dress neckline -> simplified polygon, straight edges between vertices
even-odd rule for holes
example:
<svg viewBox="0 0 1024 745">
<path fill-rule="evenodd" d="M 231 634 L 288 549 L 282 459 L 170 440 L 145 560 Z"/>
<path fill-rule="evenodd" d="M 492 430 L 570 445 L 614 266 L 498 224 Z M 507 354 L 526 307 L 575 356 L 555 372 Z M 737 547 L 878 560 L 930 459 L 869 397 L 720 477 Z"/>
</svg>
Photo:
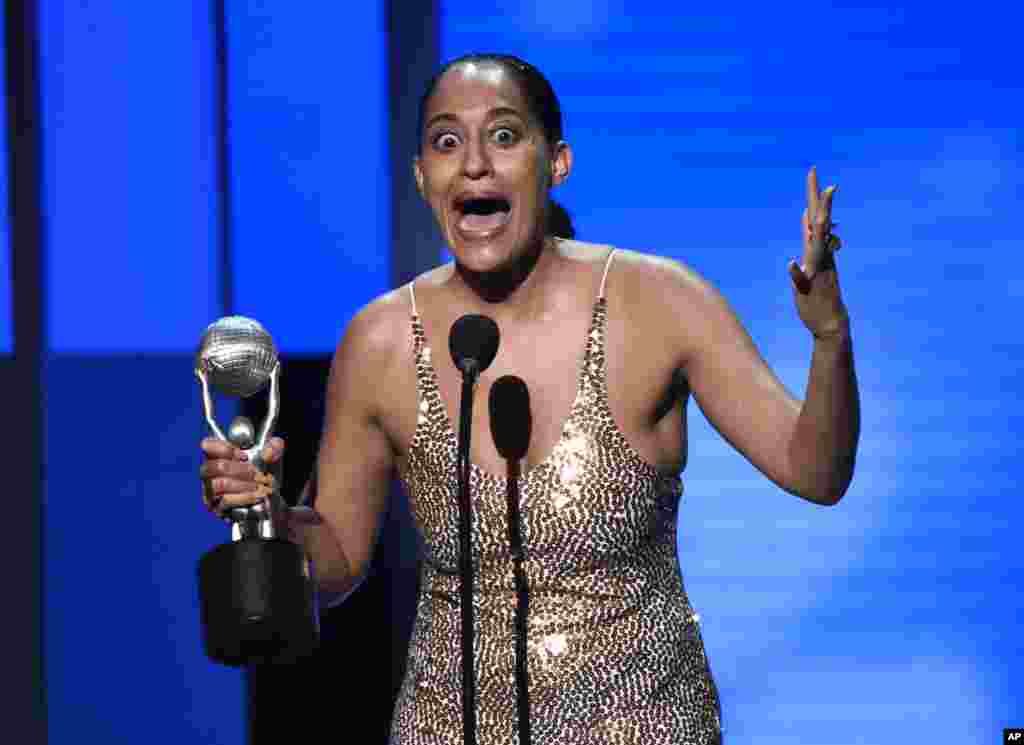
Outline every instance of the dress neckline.
<svg viewBox="0 0 1024 745">
<path fill-rule="evenodd" d="M 568 413 L 564 418 L 554 445 L 546 456 L 529 468 L 521 471 L 519 480 L 524 483 L 536 472 L 540 471 L 554 459 L 563 440 L 577 407 L 583 387 L 586 367 L 593 354 L 592 345 L 603 340 L 603 328 L 595 339 L 598 323 L 599 311 L 606 301 L 603 295 L 595 301 L 592 311 L 587 336 L 582 355 L 578 363 L 575 391 Z M 425 342 L 419 354 L 426 357 L 426 362 L 433 388 L 442 412 L 449 446 L 457 451 L 458 439 L 449 414 L 449 410 L 441 391 L 433 361 L 432 348 L 428 341 L 418 314 L 414 312 L 412 316 L 412 322 L 420 327 L 420 332 Z M 492 480 L 502 483 L 507 481 L 507 476 L 495 474 L 479 466 L 470 458 L 470 467 L 480 478 Z"/>
</svg>

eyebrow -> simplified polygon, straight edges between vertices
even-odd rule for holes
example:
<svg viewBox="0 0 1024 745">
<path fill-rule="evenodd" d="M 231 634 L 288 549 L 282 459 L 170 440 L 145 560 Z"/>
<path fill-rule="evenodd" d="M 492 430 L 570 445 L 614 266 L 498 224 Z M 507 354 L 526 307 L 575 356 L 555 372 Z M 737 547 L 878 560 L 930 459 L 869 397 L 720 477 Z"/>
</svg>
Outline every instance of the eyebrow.
<svg viewBox="0 0 1024 745">
<path fill-rule="evenodd" d="M 494 119 L 502 116 L 513 115 L 521 119 L 525 118 L 520 112 L 510 107 L 497 107 L 487 112 L 487 119 Z M 431 118 L 424 127 L 425 131 L 441 121 L 449 121 L 458 122 L 458 117 L 450 113 L 441 113 Z"/>
</svg>

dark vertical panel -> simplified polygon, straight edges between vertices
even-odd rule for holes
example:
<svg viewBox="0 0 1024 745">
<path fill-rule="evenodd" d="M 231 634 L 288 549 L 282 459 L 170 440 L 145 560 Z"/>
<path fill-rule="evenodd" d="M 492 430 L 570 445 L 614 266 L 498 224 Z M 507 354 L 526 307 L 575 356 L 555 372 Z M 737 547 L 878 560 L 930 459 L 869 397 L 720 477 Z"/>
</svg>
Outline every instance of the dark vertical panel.
<svg viewBox="0 0 1024 745">
<path fill-rule="evenodd" d="M 6 114 L 8 158 L 9 210 L 11 219 L 12 263 L 17 282 L 13 288 L 15 359 L 0 366 L 0 383 L 8 425 L 3 427 L 4 451 L 10 455 L 6 467 L 5 522 L 11 527 L 0 542 L 0 566 L 6 567 L 4 595 L 11 600 L 0 617 L 0 636 L 6 640 L 4 662 L 0 669 L 0 687 L 4 692 L 4 728 L 23 743 L 44 743 L 47 737 L 42 628 L 42 534 L 41 530 L 43 453 L 43 359 L 45 343 L 43 268 L 43 225 L 40 207 L 40 147 L 37 23 L 36 3 L 31 0 L 7 0 L 5 7 Z"/>
<path fill-rule="evenodd" d="M 419 101 L 429 80 L 439 66 L 439 0 L 388 0 L 389 64 L 392 226 L 392 279 L 394 286 L 401 286 L 439 262 L 440 242 L 432 215 L 418 193 L 412 173 L 412 158 L 418 149 L 419 133 L 416 128 Z M 390 610 L 392 641 L 392 680 L 396 696 L 404 674 L 409 635 L 415 618 L 418 571 L 417 538 L 405 492 L 396 486 L 393 490 L 382 546 L 386 551 L 384 570 L 390 592 Z"/>
<path fill-rule="evenodd" d="M 220 302 L 223 314 L 232 314 L 234 306 L 234 275 L 231 267 L 233 238 L 230 121 L 230 110 L 228 90 L 229 78 L 228 30 L 227 26 L 225 0 L 212 0 L 211 7 L 215 64 L 214 68 L 217 156 L 217 180 L 216 199 L 218 204 L 219 226 L 218 243 L 216 251 L 220 261 Z"/>
<path fill-rule="evenodd" d="M 391 182 L 392 216 L 392 278 L 394 286 L 402 285 L 439 262 L 442 245 L 431 212 L 418 194 L 412 172 L 412 160 L 418 149 L 419 134 L 416 130 L 418 105 L 427 83 L 438 68 L 440 59 L 439 36 L 440 13 L 438 0 L 416 0 L 412 2 L 388 0 L 389 61 Z"/>
<path fill-rule="evenodd" d="M 0 198 L 0 355 L 9 355 L 13 353 L 13 304 L 12 287 L 13 279 L 10 250 L 9 199 L 7 120 L 6 115 L 0 122 Z M 6 72 L 7 64 L 6 55 L 0 55 L 0 80 L 6 91 Z M 0 8 L 0 29 L 5 27 L 6 9 Z"/>
</svg>

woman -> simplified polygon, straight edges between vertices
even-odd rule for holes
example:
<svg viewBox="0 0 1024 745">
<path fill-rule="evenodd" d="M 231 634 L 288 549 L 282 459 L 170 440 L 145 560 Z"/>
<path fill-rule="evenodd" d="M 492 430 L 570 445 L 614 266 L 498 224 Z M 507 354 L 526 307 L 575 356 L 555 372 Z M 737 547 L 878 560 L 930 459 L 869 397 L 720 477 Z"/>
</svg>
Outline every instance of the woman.
<svg viewBox="0 0 1024 745">
<path fill-rule="evenodd" d="M 520 482 L 520 508 L 530 602 L 528 639 L 529 697 L 533 743 L 719 743 L 720 703 L 676 558 L 675 525 L 686 453 L 684 407 L 691 393 L 722 435 L 780 488 L 820 505 L 836 504 L 851 481 L 858 434 L 858 402 L 847 313 L 839 294 L 832 253 L 839 243 L 829 234 L 832 187 L 819 195 L 813 168 L 809 175 L 803 262 L 788 267 L 799 313 L 815 341 L 805 401 L 788 395 L 721 296 L 689 268 L 667 259 L 554 237 L 548 230 L 557 211 L 548 194 L 572 172 L 572 149 L 563 139 L 557 98 L 539 71 L 514 57 L 478 54 L 453 61 L 433 79 L 422 102 L 415 178 L 455 260 L 372 302 L 355 317 L 337 349 L 330 374 L 326 419 L 314 483 L 317 512 L 290 516 L 287 531 L 313 557 L 322 591 L 343 597 L 365 577 L 393 470 L 399 470 L 425 547 L 422 588 L 405 679 L 393 720 L 392 740 L 404 744 L 461 742 L 457 493 L 453 482 L 459 375 L 445 348 L 451 324 L 467 312 L 489 315 L 502 330 L 498 356 L 478 381 L 481 399 L 501 375 L 516 374 L 528 383 L 534 427 Z M 476 576 L 478 743 L 516 741 L 513 617 L 515 602 L 507 529 L 503 462 L 489 437 L 477 435 L 471 453 Z M 204 500 L 215 513 L 265 498 L 268 486 L 229 444 L 205 439 Z M 488 406 L 475 406 L 474 432 L 489 432 Z M 276 438 L 265 455 L 280 460 L 285 444 Z"/>
</svg>

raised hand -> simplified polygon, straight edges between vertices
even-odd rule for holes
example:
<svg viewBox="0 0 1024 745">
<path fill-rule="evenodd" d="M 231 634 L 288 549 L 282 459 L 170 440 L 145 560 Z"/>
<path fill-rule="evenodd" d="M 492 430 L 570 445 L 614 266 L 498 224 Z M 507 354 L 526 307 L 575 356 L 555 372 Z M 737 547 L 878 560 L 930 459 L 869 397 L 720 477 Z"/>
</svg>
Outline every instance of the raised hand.
<svg viewBox="0 0 1024 745">
<path fill-rule="evenodd" d="M 813 166 L 808 173 L 806 185 L 807 205 L 802 217 L 803 256 L 801 264 L 790 260 L 789 270 L 799 314 L 803 322 L 816 338 L 825 338 L 843 332 L 848 326 L 848 316 L 839 291 L 834 254 L 842 244 L 831 232 L 835 225 L 831 220 L 832 202 L 837 186 L 829 186 L 823 193 L 819 192 L 816 170 Z"/>
</svg>

